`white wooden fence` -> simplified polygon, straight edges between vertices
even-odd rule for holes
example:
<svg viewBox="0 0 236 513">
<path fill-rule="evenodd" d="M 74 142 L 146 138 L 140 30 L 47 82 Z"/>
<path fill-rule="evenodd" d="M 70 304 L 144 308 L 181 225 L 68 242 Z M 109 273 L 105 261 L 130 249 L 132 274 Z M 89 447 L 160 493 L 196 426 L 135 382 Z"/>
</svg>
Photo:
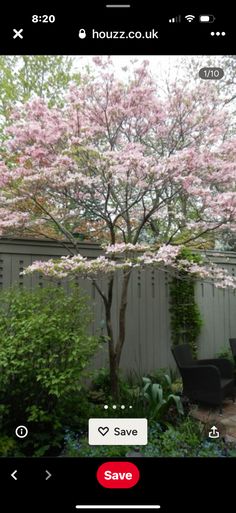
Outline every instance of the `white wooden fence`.
<svg viewBox="0 0 236 513">
<path fill-rule="evenodd" d="M 121 365 L 127 372 L 134 371 L 141 374 L 160 368 L 174 367 L 174 363 L 170 348 L 171 342 L 169 304 L 169 276 L 167 272 L 149 269 L 144 271 L 133 271 L 129 285 L 127 315 L 127 332 Z M 236 337 L 236 295 L 235 291 L 217 289 L 211 283 L 197 282 L 195 289 L 196 299 L 200 309 L 204 322 L 199 339 L 199 357 L 212 357 L 224 347 L 228 347 L 228 337 Z M 45 287 L 45 279 L 39 275 L 22 277 L 19 273 L 36 259 L 46 259 L 67 254 L 67 250 L 56 242 L 50 242 L 43 240 L 29 240 L 0 238 L 0 287 L 7 288 L 14 283 L 20 286 L 33 287 L 37 284 Z M 105 334 L 103 326 L 105 318 L 103 304 L 97 291 L 89 280 L 78 280 L 81 285 L 89 294 L 94 314 L 94 321 L 91 329 L 92 333 Z M 236 273 L 236 253 L 231 252 L 207 251 L 207 256 L 213 261 L 228 269 L 232 273 Z M 88 257 L 95 257 L 101 252 L 98 244 L 89 242 L 80 242 L 78 246 L 81 253 Z M 120 294 L 120 275 L 116 273 L 115 294 L 113 306 L 113 322 L 116 332 L 118 321 L 117 310 Z M 100 352 L 96 359 L 96 366 L 100 367 L 106 364 L 107 358 L 107 347 L 104 343 L 104 350 Z M 67 286 L 67 283 L 57 279 L 55 284 Z M 104 278 L 103 287 L 107 286 Z"/>
</svg>

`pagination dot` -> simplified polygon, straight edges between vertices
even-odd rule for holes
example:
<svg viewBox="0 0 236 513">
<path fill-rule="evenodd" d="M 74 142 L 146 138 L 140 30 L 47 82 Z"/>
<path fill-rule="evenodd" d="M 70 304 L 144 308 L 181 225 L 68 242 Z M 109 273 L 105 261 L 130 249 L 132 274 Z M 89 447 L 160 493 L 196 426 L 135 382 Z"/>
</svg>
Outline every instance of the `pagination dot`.
<svg viewBox="0 0 236 513">
<path fill-rule="evenodd" d="M 125 409 L 125 405 L 121 405 L 121 409 L 125 410 L 123 409 Z"/>
<path fill-rule="evenodd" d="M 108 409 L 108 405 L 104 405 L 104 409 Z"/>
<path fill-rule="evenodd" d="M 115 405 L 113 405 L 112 408 L 115 409 L 118 407 Z"/>
</svg>

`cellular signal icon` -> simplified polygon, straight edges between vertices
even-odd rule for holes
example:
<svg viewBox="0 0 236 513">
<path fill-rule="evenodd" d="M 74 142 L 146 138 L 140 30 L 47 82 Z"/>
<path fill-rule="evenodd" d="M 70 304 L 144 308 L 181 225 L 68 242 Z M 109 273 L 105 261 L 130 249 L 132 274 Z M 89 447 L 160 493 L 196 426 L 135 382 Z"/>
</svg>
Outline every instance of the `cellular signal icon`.
<svg viewBox="0 0 236 513">
<path fill-rule="evenodd" d="M 173 18 L 170 18 L 169 21 L 169 23 L 177 23 L 181 22 L 181 16 L 179 15 Z"/>
<path fill-rule="evenodd" d="M 187 21 L 191 23 L 195 18 L 195 16 L 193 15 L 186 15 L 185 18 Z"/>
</svg>

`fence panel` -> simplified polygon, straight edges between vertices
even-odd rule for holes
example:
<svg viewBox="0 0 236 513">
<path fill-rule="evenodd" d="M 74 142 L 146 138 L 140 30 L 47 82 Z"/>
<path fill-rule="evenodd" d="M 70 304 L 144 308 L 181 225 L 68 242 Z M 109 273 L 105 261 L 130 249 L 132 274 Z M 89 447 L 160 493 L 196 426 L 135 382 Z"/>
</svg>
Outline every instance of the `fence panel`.
<svg viewBox="0 0 236 513">
<path fill-rule="evenodd" d="M 167 272 L 151 269 L 140 271 L 135 269 L 131 275 L 128 292 L 127 320 L 126 337 L 121 363 L 122 368 L 128 372 L 132 371 L 143 375 L 158 368 L 175 367 L 171 352 L 170 316 L 169 311 L 169 276 Z M 236 291 L 216 289 L 211 283 L 197 281 L 195 289 L 195 294 L 204 322 L 198 342 L 200 357 L 212 357 L 224 347 L 228 347 L 228 337 L 236 337 Z M 12 285 L 31 287 L 39 286 L 43 287 L 49 282 L 42 275 L 36 274 L 24 277 L 20 274 L 25 267 L 37 259 L 46 260 L 50 258 L 68 254 L 67 249 L 56 242 L 0 238 L 0 287 L 5 289 Z M 81 286 L 91 299 L 91 304 L 94 320 L 91 326 L 91 334 L 107 334 L 104 327 L 105 319 L 105 309 L 101 297 L 90 280 L 75 278 L 75 282 Z M 209 259 L 227 268 L 233 275 L 236 271 L 236 253 L 207 251 Z M 121 295 L 122 271 L 116 274 L 114 281 L 114 300 L 112 310 L 112 317 L 115 337 L 118 333 L 118 307 Z M 102 253 L 98 244 L 89 242 L 80 242 L 77 249 L 85 256 L 89 258 L 97 256 Z M 107 342 L 103 347 L 94 360 L 94 365 L 99 368 L 107 364 Z M 68 287 L 68 280 L 51 280 L 55 285 Z M 99 286 L 106 290 L 107 286 L 106 279 L 102 277 L 99 281 Z"/>
</svg>

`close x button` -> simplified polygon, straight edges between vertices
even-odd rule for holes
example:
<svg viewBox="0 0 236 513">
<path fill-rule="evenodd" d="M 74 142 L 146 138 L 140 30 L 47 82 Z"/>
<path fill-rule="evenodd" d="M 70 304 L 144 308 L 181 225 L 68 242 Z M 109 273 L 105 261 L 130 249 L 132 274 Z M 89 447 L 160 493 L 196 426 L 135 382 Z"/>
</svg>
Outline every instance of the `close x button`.
<svg viewBox="0 0 236 513">
<path fill-rule="evenodd" d="M 106 488 L 131 488 L 137 484 L 140 478 L 140 474 L 139 470 L 136 465 L 130 462 L 106 462 L 98 468 L 96 477 L 100 485 Z"/>
<path fill-rule="evenodd" d="M 20 38 L 18 39 L 23 39 L 23 28 L 19 29 L 13 29 L 13 39 Z"/>
</svg>

